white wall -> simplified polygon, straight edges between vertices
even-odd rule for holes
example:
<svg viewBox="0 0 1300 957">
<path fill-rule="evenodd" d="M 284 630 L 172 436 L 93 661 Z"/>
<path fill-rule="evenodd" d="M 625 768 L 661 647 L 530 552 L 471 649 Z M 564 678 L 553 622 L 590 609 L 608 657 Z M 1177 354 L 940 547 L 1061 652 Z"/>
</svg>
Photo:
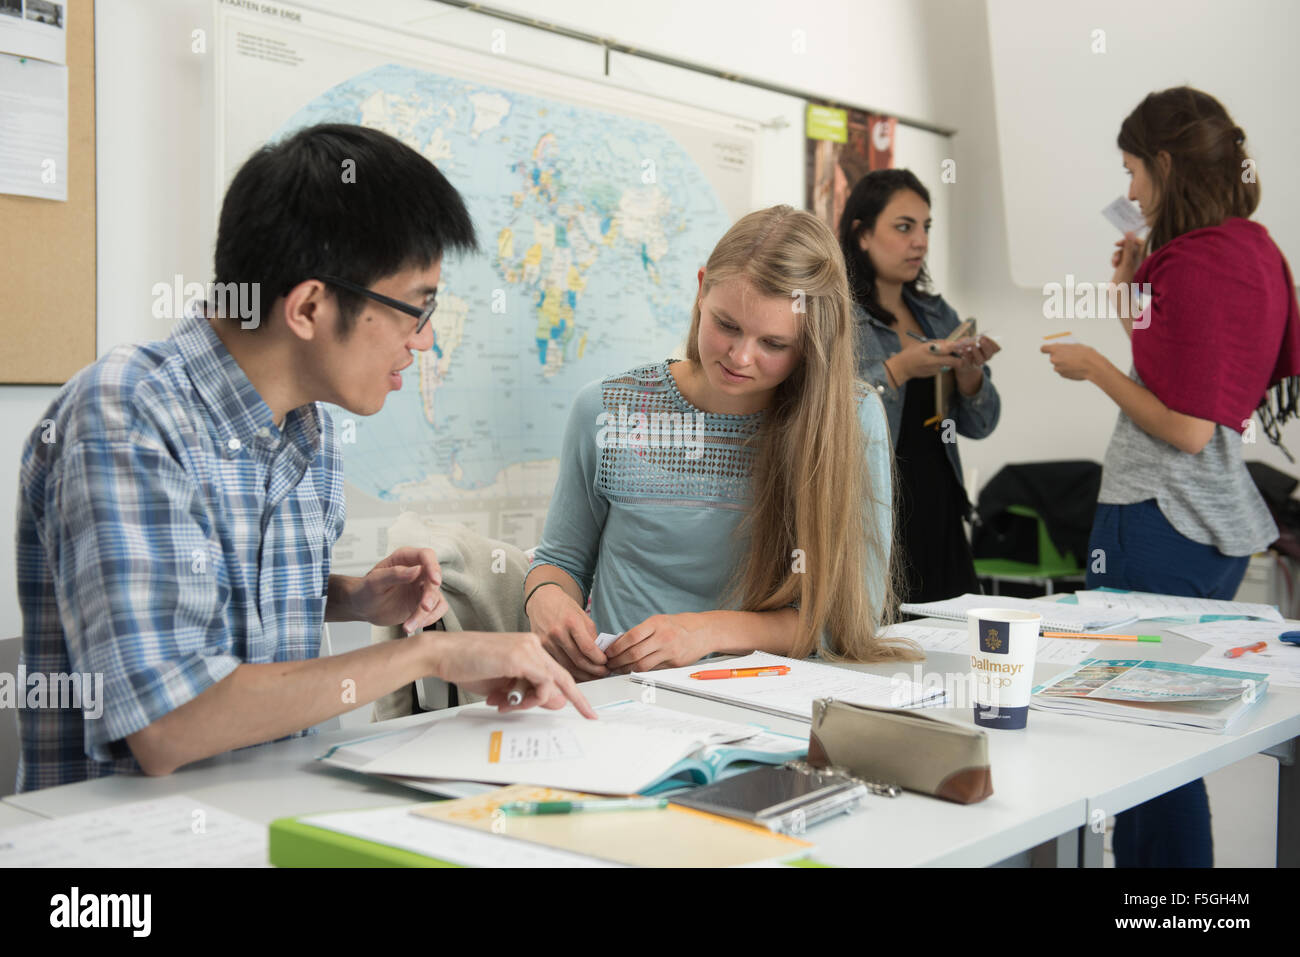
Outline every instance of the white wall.
<svg viewBox="0 0 1300 957">
<path fill-rule="evenodd" d="M 1107 279 L 1109 267 L 1095 255 L 1119 235 L 1098 211 L 1128 188 L 1114 145 L 1121 121 L 1148 92 L 1186 84 L 1212 93 L 1247 134 L 1246 151 L 1255 160 L 1263 189 L 1256 219 L 1269 225 L 1272 236 L 1285 249 L 1300 250 L 1300 191 L 1286 188 L 1291 158 L 1300 153 L 1300 123 L 1276 121 L 1279 102 L 1268 92 L 1300 90 L 1300 61 L 1294 55 L 1294 41 L 1300 30 L 1300 6 L 1292 0 L 1252 0 L 1248 7 L 1211 0 L 1094 0 L 1081 4 L 1045 4 L 1038 0 L 997 0 L 989 5 L 989 31 L 1004 183 L 1022 187 L 1004 196 L 1010 223 L 1011 270 L 1017 284 L 1034 287 L 1063 280 L 1066 272 Z M 1074 198 L 1045 223 L 1039 197 L 1065 194 Z"/>
<path fill-rule="evenodd" d="M 985 329 L 1002 333 L 1005 350 L 995 363 L 1004 402 L 1003 423 L 990 439 L 962 444 L 963 460 L 985 480 L 1006 461 L 1076 457 L 1101 459 L 1115 417 L 1114 406 L 1090 385 L 1060 381 L 1036 350 L 1044 330 L 1041 295 L 1011 285 L 984 0 L 891 0 L 789 3 L 782 0 L 715 2 L 668 0 L 655 4 L 603 4 L 580 0 L 502 3 L 536 18 L 575 27 L 663 53 L 959 129 L 945 157 L 957 160 L 957 183 L 941 184 L 938 168 L 915 170 L 936 194 L 936 229 L 947 234 L 949 277 L 942 291 L 961 313 L 979 317 Z M 152 285 L 175 275 L 208 276 L 213 216 L 202 185 L 211 177 L 210 119 L 204 57 L 191 52 L 191 30 L 211 27 L 209 0 L 99 0 L 96 27 L 98 137 L 98 341 L 101 354 L 118 343 L 164 336 L 169 323 L 151 318 Z M 16 498 L 18 450 L 55 389 L 5 387 L 0 392 L 0 542 L 12 543 Z M 492 21 L 422 0 L 392 0 L 382 8 L 394 20 L 489 43 Z M 0 548 L 0 636 L 19 633 L 11 545 Z M 1079 333 L 1127 368 L 1124 335 L 1099 323 Z M 1249 65 L 1249 22 L 1224 24 L 1224 53 Z M 916 141 L 905 147 L 906 129 L 900 135 L 900 156 L 927 157 L 933 166 L 943 143 Z M 1283 91 L 1260 91 L 1275 98 L 1276 122 L 1292 122 Z M 338 0 L 321 0 L 315 5 L 335 11 L 376 9 Z M 1258 457 L 1285 468 L 1281 455 L 1260 444 Z M 1070 197 L 1044 197 L 1045 216 Z M 795 53 L 794 30 L 804 30 L 805 53 Z M 1291 444 L 1300 448 L 1300 432 L 1291 428 Z"/>
<path fill-rule="evenodd" d="M 1059 321 L 1044 320 L 1042 290 L 1019 288 L 1012 281 L 997 129 L 986 3 L 924 0 L 924 48 L 940 79 L 933 87 L 934 120 L 960 130 L 951 142 L 958 172 L 956 184 L 933 186 L 953 192 L 952 288 L 944 292 L 961 314 L 978 316 L 984 329 L 1002 333 L 1003 351 L 995 360 L 995 377 L 1003 402 L 1002 420 L 993 435 L 982 441 L 963 440 L 960 446 L 968 476 L 977 471 L 980 486 L 1007 462 L 1076 458 L 1102 460 L 1116 417 L 1116 406 L 1092 384 L 1062 380 L 1038 351 L 1044 334 L 1064 330 Z M 1115 320 L 1075 320 L 1067 326 L 1126 372 L 1132 362 L 1128 341 Z M 1254 25 L 1249 18 L 1234 16 L 1221 23 L 1219 56 L 1236 60 L 1244 72 L 1252 69 Z M 1259 87 L 1257 93 L 1272 123 L 1294 124 L 1290 90 Z M 1300 474 L 1262 435 L 1245 455 L 1293 474 Z M 1038 197 L 1044 230 L 1052 228 L 1055 208 L 1077 202 L 1072 194 Z M 1142 53 L 1110 48 L 1111 69 L 1123 71 Z M 1283 441 L 1300 458 L 1300 426 L 1293 422 L 1283 433 Z M 1110 251 L 1103 247 L 1078 273 L 1107 266 Z M 1119 162 L 1113 133 L 1095 148 Z M 1292 263 L 1300 262 L 1300 249 L 1282 249 Z M 1150 37 L 1150 42 L 1172 45 L 1177 37 Z M 1116 132 L 1122 117 L 1107 115 Z M 1134 88 L 1134 103 L 1149 90 Z M 1285 189 L 1280 176 L 1274 176 L 1275 189 Z M 1092 197 L 1080 198 L 1094 213 Z M 1225 0 L 1224 9 L 1240 9 Z M 990 6 L 1006 0 L 986 0 Z"/>
</svg>

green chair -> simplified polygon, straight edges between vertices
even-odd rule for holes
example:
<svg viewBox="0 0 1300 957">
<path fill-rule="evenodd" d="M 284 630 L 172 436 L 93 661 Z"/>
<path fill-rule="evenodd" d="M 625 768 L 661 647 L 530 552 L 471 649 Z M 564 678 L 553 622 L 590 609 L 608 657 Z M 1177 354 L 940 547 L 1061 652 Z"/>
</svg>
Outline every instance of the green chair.
<svg viewBox="0 0 1300 957">
<path fill-rule="evenodd" d="M 1082 582 L 1086 579 L 1084 570 L 1072 555 L 1061 555 L 1056 549 L 1047 533 L 1046 524 L 1034 509 L 1024 506 L 1008 506 L 1007 513 L 1035 520 L 1037 527 L 1038 551 L 1038 563 L 1029 563 L 997 558 L 976 558 L 974 564 L 977 576 L 992 581 L 992 595 L 999 595 L 998 584 L 1002 582 L 1042 586 L 1048 595 L 1054 594 L 1055 584 Z"/>
</svg>

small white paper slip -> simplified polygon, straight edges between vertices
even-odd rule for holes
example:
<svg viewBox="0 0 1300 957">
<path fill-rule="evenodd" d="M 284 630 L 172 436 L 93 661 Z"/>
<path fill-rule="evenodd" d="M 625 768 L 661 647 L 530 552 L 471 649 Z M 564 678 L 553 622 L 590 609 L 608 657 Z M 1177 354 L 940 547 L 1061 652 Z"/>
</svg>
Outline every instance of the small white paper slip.
<svg viewBox="0 0 1300 957">
<path fill-rule="evenodd" d="M 1143 215 L 1139 207 L 1125 196 L 1120 196 L 1101 210 L 1103 216 L 1122 233 L 1134 232 L 1139 238 L 1143 237 L 1148 228 Z"/>
<path fill-rule="evenodd" d="M 138 802 L 0 830 L 0 867 L 268 867 L 268 828 L 180 794 L 161 799 Z"/>
<path fill-rule="evenodd" d="M 525 761 L 547 761 L 564 760 L 582 757 L 582 751 L 575 735 L 566 729 L 558 728 L 538 731 L 503 731 L 499 744 L 499 761 L 505 763 Z"/>
<path fill-rule="evenodd" d="M 596 640 L 596 644 L 599 650 L 603 652 L 621 635 L 617 633 L 600 633 Z"/>
</svg>

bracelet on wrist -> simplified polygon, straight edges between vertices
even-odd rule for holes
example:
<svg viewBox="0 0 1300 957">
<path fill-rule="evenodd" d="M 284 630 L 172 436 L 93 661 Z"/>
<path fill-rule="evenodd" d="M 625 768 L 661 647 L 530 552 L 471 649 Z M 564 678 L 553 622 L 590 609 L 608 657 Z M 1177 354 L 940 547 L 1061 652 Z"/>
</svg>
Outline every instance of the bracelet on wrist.
<svg viewBox="0 0 1300 957">
<path fill-rule="evenodd" d="M 548 585 L 554 585 L 558 587 L 562 587 L 560 582 L 552 581 L 545 581 L 538 584 L 531 589 L 525 597 L 523 604 L 523 609 L 526 616 L 527 612 L 527 606 L 528 602 L 537 590 Z"/>
</svg>

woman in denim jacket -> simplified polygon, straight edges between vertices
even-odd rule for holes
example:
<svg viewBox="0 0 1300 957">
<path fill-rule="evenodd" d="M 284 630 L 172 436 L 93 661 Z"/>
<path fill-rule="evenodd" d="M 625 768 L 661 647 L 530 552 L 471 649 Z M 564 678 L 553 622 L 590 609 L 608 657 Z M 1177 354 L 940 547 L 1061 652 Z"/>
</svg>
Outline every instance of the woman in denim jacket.
<svg viewBox="0 0 1300 957">
<path fill-rule="evenodd" d="M 893 437 L 898 473 L 896 511 L 903 601 L 933 601 L 979 590 L 963 521 L 970 512 L 955 435 L 981 439 L 991 433 L 999 418 L 1000 400 L 985 364 L 999 348 L 989 337 L 959 339 L 955 343 L 923 341 L 944 339 L 960 324 L 957 312 L 940 297 L 924 291 L 930 282 L 924 266 L 930 223 L 929 192 L 909 170 L 875 170 L 860 180 L 847 200 L 838 229 L 855 306 L 858 375 L 881 392 Z M 946 419 L 935 414 L 935 376 L 947 378 L 949 401 Z"/>
</svg>

